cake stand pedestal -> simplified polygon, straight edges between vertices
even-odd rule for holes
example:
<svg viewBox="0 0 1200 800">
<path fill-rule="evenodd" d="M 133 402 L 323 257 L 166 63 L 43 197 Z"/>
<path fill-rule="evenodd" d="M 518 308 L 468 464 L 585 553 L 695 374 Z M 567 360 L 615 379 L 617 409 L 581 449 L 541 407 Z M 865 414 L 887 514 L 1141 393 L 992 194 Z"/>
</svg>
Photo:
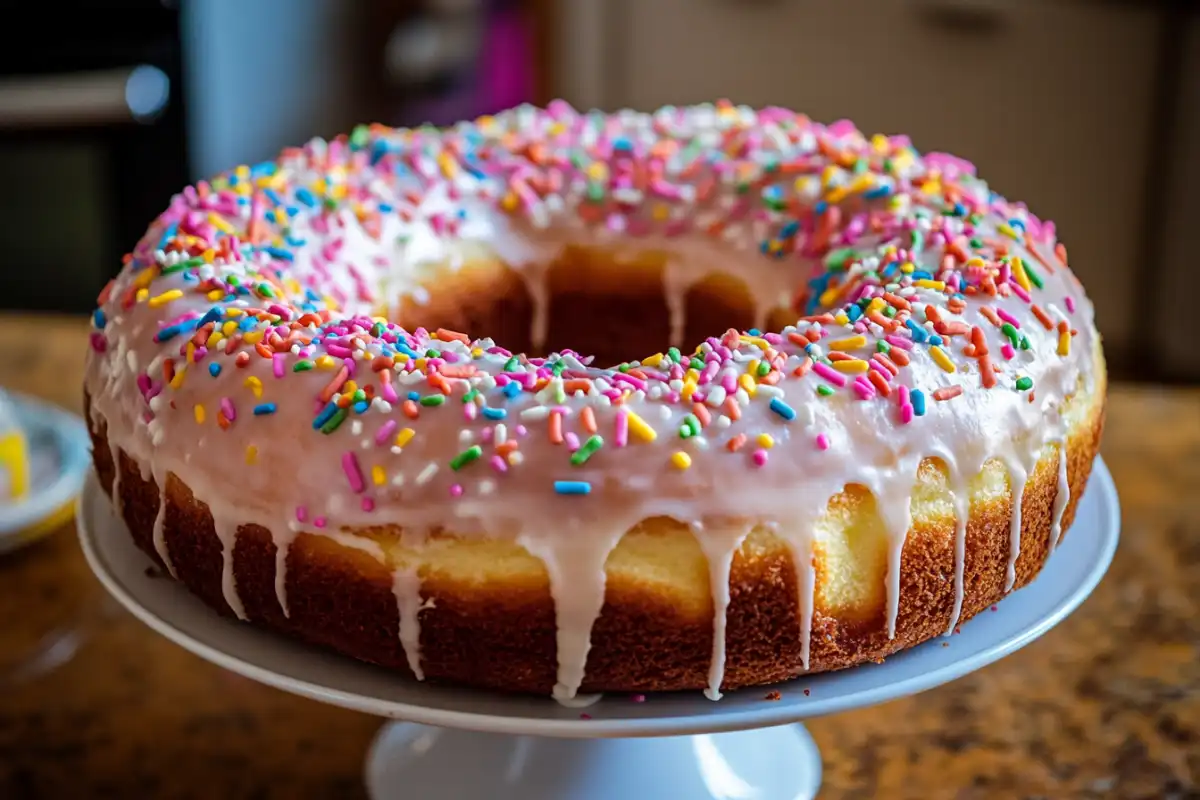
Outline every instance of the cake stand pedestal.
<svg viewBox="0 0 1200 800">
<path fill-rule="evenodd" d="M 85 486 L 78 515 L 81 544 L 91 567 L 109 592 L 151 628 L 205 659 L 251 679 L 313 699 L 404 722 L 385 723 L 371 747 L 366 764 L 366 785 L 372 798 L 500 798 L 596 800 L 615 798 L 721 798 L 725 800 L 797 800 L 816 796 L 821 772 L 818 750 L 800 720 L 880 703 L 934 687 L 979 669 L 1033 641 L 1071 613 L 1097 585 L 1111 561 L 1118 542 L 1120 512 L 1111 476 L 1099 458 L 1070 532 L 1035 582 L 961 628 L 961 633 L 904 651 L 881 664 L 803 678 L 773 687 L 730 692 L 717 703 L 696 692 L 641 696 L 609 695 L 584 708 L 566 708 L 547 698 L 509 695 L 421 683 L 222 618 L 174 582 L 147 576 L 148 558 L 134 546 L 93 475 Z M 765 699 L 772 688 L 779 697 Z"/>
</svg>

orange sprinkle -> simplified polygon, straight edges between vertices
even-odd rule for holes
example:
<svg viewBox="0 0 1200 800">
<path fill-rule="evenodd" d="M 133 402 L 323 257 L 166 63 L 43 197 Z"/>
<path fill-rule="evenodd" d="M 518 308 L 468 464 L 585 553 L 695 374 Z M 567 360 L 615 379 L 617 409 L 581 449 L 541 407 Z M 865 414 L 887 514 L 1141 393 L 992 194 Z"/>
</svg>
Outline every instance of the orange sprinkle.
<svg viewBox="0 0 1200 800">
<path fill-rule="evenodd" d="M 941 316 L 936 307 L 926 303 L 925 310 L 926 319 L 936 324 L 936 323 L 941 322 Z"/>
<path fill-rule="evenodd" d="M 980 313 L 990 322 L 997 327 L 1002 327 L 1003 322 L 992 308 L 988 306 L 982 306 L 980 309 Z"/>
<path fill-rule="evenodd" d="M 419 415 L 419 407 L 415 401 L 411 400 L 405 400 L 402 404 L 402 411 L 409 419 L 417 419 Z"/>
<path fill-rule="evenodd" d="M 878 370 L 870 370 L 868 373 L 868 378 L 872 385 L 885 397 L 889 397 L 892 390 L 888 382 L 883 377 Z"/>
<path fill-rule="evenodd" d="M 892 348 L 889 352 L 889 356 L 895 363 L 901 367 L 908 366 L 910 362 L 910 358 L 907 352 L 900 348 Z"/>
<path fill-rule="evenodd" d="M 996 385 L 997 381 L 994 372 L 989 356 L 984 355 L 979 358 L 979 366 L 982 383 L 985 388 L 991 388 Z"/>
<path fill-rule="evenodd" d="M 962 386 L 957 384 L 952 386 L 940 388 L 936 390 L 932 393 L 933 398 L 938 401 L 945 401 L 956 397 L 962 394 L 963 390 Z"/>
<path fill-rule="evenodd" d="M 448 396 L 453 394 L 453 388 L 441 373 L 435 372 L 430 372 L 427 376 L 427 382 L 441 393 Z"/>
<path fill-rule="evenodd" d="M 470 339 L 466 334 L 442 328 L 438 328 L 435 333 L 437 339 L 445 341 L 458 341 L 466 344 L 470 344 Z"/>
<path fill-rule="evenodd" d="M 1031 310 L 1034 315 L 1046 330 L 1053 330 L 1054 324 L 1050 317 L 1036 304 L 1032 304 Z"/>
<path fill-rule="evenodd" d="M 271 349 L 267 347 L 264 343 L 260 341 L 255 346 L 255 350 L 262 358 L 270 359 L 273 357 L 273 353 Z"/>
<path fill-rule="evenodd" d="M 1029 251 L 1042 266 L 1046 268 L 1049 273 L 1054 273 L 1056 268 L 1045 259 L 1034 245 L 1032 238 L 1027 232 L 1024 238 L 1026 247 Z"/>
<path fill-rule="evenodd" d="M 796 331 L 792 331 L 788 333 L 788 339 L 791 343 L 801 347 L 806 347 L 810 342 L 806 336 Z"/>
<path fill-rule="evenodd" d="M 976 356 L 981 357 L 988 355 L 988 350 L 982 329 L 977 326 L 973 326 L 971 330 L 971 342 Z"/>
<path fill-rule="evenodd" d="M 964 323 L 955 321 L 947 322 L 937 322 L 934 327 L 936 333 L 942 336 L 947 337 L 958 335 L 966 335 L 970 333 L 970 327 Z"/>
<path fill-rule="evenodd" d="M 739 433 L 728 441 L 726 447 L 731 452 L 737 452 L 745 443 L 748 437 L 743 433 Z"/>
<path fill-rule="evenodd" d="M 332 399 L 334 395 L 348 379 L 349 373 L 348 367 L 344 363 L 341 368 L 330 382 L 323 388 L 319 394 L 321 401 L 327 403 Z"/>
<path fill-rule="evenodd" d="M 728 396 L 724 404 L 723 404 L 726 415 L 730 417 L 731 420 L 736 421 L 741 418 L 741 409 L 736 400 L 733 396 Z"/>
<path fill-rule="evenodd" d="M 812 358 L 806 357 L 802 363 L 792 371 L 793 376 L 798 378 L 803 376 L 809 372 L 812 366 L 813 362 Z"/>
<path fill-rule="evenodd" d="M 889 356 L 882 353 L 877 353 L 872 356 L 872 360 L 878 363 L 894 376 L 897 376 L 899 372 L 899 368 L 897 366 Z"/>
<path fill-rule="evenodd" d="M 235 358 L 235 366 L 241 368 L 246 367 L 250 362 L 250 357 L 248 352 L 243 351 L 237 354 Z"/>
<path fill-rule="evenodd" d="M 506 456 L 518 449 L 519 444 L 517 440 L 513 439 L 510 439 L 495 447 L 495 450 L 499 455 Z"/>
<path fill-rule="evenodd" d="M 562 413 L 555 411 L 550 414 L 548 421 L 548 434 L 550 441 L 554 444 L 562 444 L 564 440 L 562 428 Z"/>
<path fill-rule="evenodd" d="M 885 292 L 882 298 L 894 307 L 901 310 L 911 311 L 911 303 L 905 299 L 899 296 L 889 292 Z"/>
<path fill-rule="evenodd" d="M 692 409 L 693 413 L 699 421 L 702 428 L 708 426 L 711 422 L 711 415 L 707 407 L 701 403 L 694 403 Z"/>
<path fill-rule="evenodd" d="M 591 406 L 585 406 L 581 412 L 581 423 L 588 433 L 593 434 L 598 433 L 598 428 L 593 409 Z"/>
<path fill-rule="evenodd" d="M 957 297 L 951 297 L 947 304 L 947 307 L 950 312 L 956 314 L 960 313 L 965 309 L 966 305 L 964 301 Z"/>
<path fill-rule="evenodd" d="M 842 352 L 832 351 L 825 355 L 832 362 L 859 360 L 857 357 Z"/>
<path fill-rule="evenodd" d="M 573 395 L 577 392 L 587 393 L 591 387 L 591 382 L 587 379 L 577 379 L 564 380 L 564 391 L 569 395 Z"/>
</svg>

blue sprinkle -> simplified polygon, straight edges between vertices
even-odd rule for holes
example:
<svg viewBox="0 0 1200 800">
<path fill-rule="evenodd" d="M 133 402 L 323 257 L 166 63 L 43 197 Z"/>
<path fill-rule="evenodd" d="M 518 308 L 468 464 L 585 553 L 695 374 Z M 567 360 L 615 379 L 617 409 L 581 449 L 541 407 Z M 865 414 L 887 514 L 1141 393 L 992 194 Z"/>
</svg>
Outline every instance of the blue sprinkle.
<svg viewBox="0 0 1200 800">
<path fill-rule="evenodd" d="M 198 327 L 201 327 L 211 322 L 216 322 L 221 320 L 223 315 L 223 310 L 218 306 L 214 306 L 201 317 L 198 323 Z"/>
<path fill-rule="evenodd" d="M 482 412 L 484 417 L 490 420 L 500 420 L 506 418 L 507 414 L 507 409 L 502 408 L 483 407 Z"/>
<path fill-rule="evenodd" d="M 269 415 L 275 413 L 276 409 L 276 403 L 263 403 L 255 406 L 252 413 L 256 416 Z"/>
<path fill-rule="evenodd" d="M 513 381 L 505 385 L 501 391 L 510 399 L 515 397 L 521 392 L 522 388 L 517 382 Z"/>
<path fill-rule="evenodd" d="M 239 331 L 248 331 L 252 329 L 257 325 L 258 321 L 255 317 L 247 315 L 242 318 L 238 325 Z"/>
<path fill-rule="evenodd" d="M 281 260 L 290 261 L 294 260 L 294 255 L 291 251 L 281 248 L 272 246 L 268 246 L 263 248 L 264 251 L 273 257 Z"/>
<path fill-rule="evenodd" d="M 911 273 L 911 277 L 914 281 L 921 279 L 932 280 L 934 276 L 930 272 L 922 270 L 915 270 Z"/>
<path fill-rule="evenodd" d="M 905 321 L 906 326 L 912 333 L 912 337 L 915 342 L 923 342 L 927 340 L 928 336 L 927 332 L 911 318 L 910 318 Z"/>
<path fill-rule="evenodd" d="M 284 204 L 282 197 L 273 189 L 268 188 L 263 190 L 265 195 L 266 195 L 276 207 Z"/>
<path fill-rule="evenodd" d="M 891 188 L 886 185 L 880 185 L 869 190 L 863 193 L 863 197 L 869 200 L 882 198 L 888 196 Z"/>
<path fill-rule="evenodd" d="M 923 392 L 917 389 L 913 389 L 910 393 L 910 398 L 913 409 L 916 416 L 923 416 L 925 412 L 925 398 Z"/>
<path fill-rule="evenodd" d="M 862 309 L 856 304 L 850 306 L 847 312 L 847 316 L 851 322 L 856 322 L 862 315 Z"/>
<path fill-rule="evenodd" d="M 420 397 L 419 393 L 415 391 L 411 391 L 407 393 L 407 399 L 415 402 L 419 401 Z"/>
<path fill-rule="evenodd" d="M 937 346 L 943 343 L 942 337 L 939 335 L 933 334 L 929 336 L 929 344 L 933 346 Z"/>
<path fill-rule="evenodd" d="M 557 494 L 564 495 L 586 495 L 591 493 L 591 483 L 584 481 L 554 481 L 554 489 Z"/>
<path fill-rule="evenodd" d="M 296 199 L 305 205 L 311 207 L 315 207 L 317 204 L 316 198 L 310 190 L 304 187 L 300 187 L 295 193 Z"/>
<path fill-rule="evenodd" d="M 792 407 L 779 397 L 772 397 L 769 404 L 771 410 L 786 421 L 791 421 L 795 419 L 796 413 Z"/>
<path fill-rule="evenodd" d="M 214 361 L 209 363 L 208 370 L 212 377 L 216 377 L 220 375 L 222 369 L 220 363 Z"/>
<path fill-rule="evenodd" d="M 102 309 L 97 308 L 93 315 L 93 324 L 98 329 L 103 329 L 106 325 L 107 321 L 105 313 Z"/>
<path fill-rule="evenodd" d="M 332 401 L 324 407 L 314 419 L 312 425 L 313 429 L 319 430 L 326 422 L 334 416 L 338 409 L 336 402 Z"/>
<path fill-rule="evenodd" d="M 369 409 L 370 405 L 367 401 L 363 400 L 355 403 L 354 402 L 353 409 L 355 413 L 360 414 L 365 413 Z"/>
<path fill-rule="evenodd" d="M 793 220 L 784 225 L 781 229 L 779 234 L 781 238 L 790 238 L 796 235 L 799 231 L 800 226 L 798 222 Z"/>
<path fill-rule="evenodd" d="M 751 336 L 758 337 L 762 335 L 761 331 L 755 328 L 750 328 L 747 333 Z"/>
</svg>

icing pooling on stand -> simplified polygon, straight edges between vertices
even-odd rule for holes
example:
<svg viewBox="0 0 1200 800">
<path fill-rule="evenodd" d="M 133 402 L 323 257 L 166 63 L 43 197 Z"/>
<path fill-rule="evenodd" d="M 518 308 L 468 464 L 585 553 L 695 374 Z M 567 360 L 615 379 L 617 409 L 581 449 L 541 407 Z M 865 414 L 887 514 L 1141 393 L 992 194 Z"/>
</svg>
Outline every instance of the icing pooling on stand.
<svg viewBox="0 0 1200 800">
<path fill-rule="evenodd" d="M 334 142 L 318 141 L 185 189 L 151 227 L 99 300 L 87 378 L 94 423 L 104 422 L 110 443 L 153 473 L 161 491 L 172 472 L 210 509 L 223 547 L 223 592 L 232 612 L 244 616 L 232 567 L 238 526 L 263 525 L 278 547 L 276 592 L 286 614 L 286 550 L 300 531 L 363 550 L 394 570 L 400 639 L 419 678 L 420 580 L 355 530 L 397 524 L 417 536 L 435 528 L 516 541 L 545 563 L 556 608 L 559 666 L 555 697 L 571 699 L 583 682 L 592 626 L 604 605 L 605 559 L 629 527 L 661 515 L 709 529 L 733 523 L 770 528 L 792 547 L 798 579 L 797 619 L 806 669 L 814 607 L 813 534 L 829 500 L 850 483 L 869 488 L 889 536 L 886 631 L 897 629 L 900 562 L 918 467 L 926 456 L 944 459 L 957 512 L 954 627 L 962 608 L 966 486 L 990 458 L 1007 465 L 1018 510 L 1025 478 L 1047 443 L 1065 441 L 1064 400 L 1090 381 L 1096 340 L 1090 304 L 1069 270 L 1052 225 L 989 191 L 967 162 L 940 154 L 919 155 L 904 137 L 864 136 L 846 122 L 824 126 L 782 109 L 753 110 L 727 105 L 584 115 L 559 102 L 544 110 L 524 107 L 445 130 L 362 128 Z M 521 274 L 534 301 L 532 340 L 545 341 L 548 265 L 569 244 L 603 247 L 617 254 L 665 253 L 664 288 L 674 336 L 682 335 L 685 291 L 712 272 L 744 279 L 760 316 L 802 297 L 796 323 L 778 331 L 713 331 L 713 338 L 613 368 L 568 351 L 533 359 L 449 330 L 404 329 L 376 314 L 406 297 L 422 298 L 429 269 L 457 269 L 483 247 Z M 728 574 L 724 593 L 714 592 L 714 643 L 709 696 L 719 696 Z M 723 537 L 725 551 L 701 533 L 717 585 L 741 537 Z M 1013 525 L 1009 584 L 1020 549 L 1020 524 Z M 1067 502 L 1055 502 L 1055 531 Z"/>
</svg>

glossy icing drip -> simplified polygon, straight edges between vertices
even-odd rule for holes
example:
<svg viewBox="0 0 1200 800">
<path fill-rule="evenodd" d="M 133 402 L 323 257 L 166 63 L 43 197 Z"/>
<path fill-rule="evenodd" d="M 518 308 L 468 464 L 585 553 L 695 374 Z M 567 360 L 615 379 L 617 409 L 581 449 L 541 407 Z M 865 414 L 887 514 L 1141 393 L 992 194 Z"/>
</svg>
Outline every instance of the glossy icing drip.
<svg viewBox="0 0 1200 800">
<path fill-rule="evenodd" d="M 992 458 L 1009 470 L 1013 509 L 1007 584 L 1015 582 L 1024 485 L 1045 446 L 1067 435 L 1061 409 L 1071 394 L 1089 390 L 1097 344 L 1090 305 L 1068 268 L 1052 225 L 992 193 L 967 163 L 943 154 L 918 154 L 904 137 L 865 137 L 846 123 L 823 126 L 781 109 L 758 111 L 726 105 L 602 116 L 555 104 L 546 111 L 523 108 L 444 131 L 363 128 L 345 139 L 288 150 L 275 162 L 238 169 L 179 194 L 99 300 L 86 386 L 112 446 L 153 472 L 161 490 L 172 473 L 210 508 L 223 549 L 222 591 L 231 610 L 245 618 L 232 570 L 238 525 L 262 524 L 276 541 L 276 594 L 287 614 L 287 553 L 296 534 L 324 536 L 388 563 L 380 544 L 353 531 L 381 524 L 511 539 L 545 563 L 556 611 L 558 664 L 555 697 L 572 699 L 584 681 L 593 626 L 605 603 L 607 558 L 625 532 L 646 518 L 668 516 L 701 527 L 714 598 L 714 641 L 708 692 L 717 697 L 722 683 L 729 569 L 740 535 L 709 536 L 716 519 L 772 528 L 792 548 L 804 666 L 807 670 L 817 587 L 813 560 L 818 524 L 831 499 L 852 483 L 869 489 L 888 538 L 886 631 L 895 635 L 913 487 L 922 458 L 940 457 L 947 463 L 956 516 L 953 627 L 961 614 L 969 480 Z M 545 268 L 566 246 L 597 247 L 623 258 L 650 252 L 664 255 L 663 290 L 676 346 L 686 328 L 686 293 L 709 274 L 733 275 L 747 284 L 759 320 L 801 296 L 804 316 L 780 331 L 716 332 L 692 352 L 673 350 L 610 369 L 568 352 L 534 360 L 453 332 L 404 329 L 369 314 L 402 298 L 428 296 L 430 269 L 460 269 L 481 247 L 522 276 L 533 302 L 531 340 L 545 342 L 551 300 Z M 403 571 L 393 577 L 405 657 L 420 677 L 419 573 Z M 1055 542 L 1067 501 L 1064 455 L 1060 455 Z M 295 467 L 284 479 L 267 464 Z"/>
<path fill-rule="evenodd" d="M 710 586 L 714 610 L 713 619 L 713 643 L 708 682 L 705 694 L 710 700 L 718 700 L 722 695 L 720 690 L 724 675 L 726 646 L 727 613 L 730 600 L 730 576 L 734 556 L 753 527 L 744 522 L 720 521 L 713 523 L 696 522 L 691 527 L 709 564 Z"/>
<path fill-rule="evenodd" d="M 1068 444 L 1065 438 L 1058 443 L 1058 460 L 1057 487 L 1052 512 L 1052 525 L 1050 539 L 1050 547 L 1051 551 L 1057 547 L 1062 535 L 1062 523 L 1063 517 L 1070 500 L 1070 489 L 1068 477 Z"/>
<path fill-rule="evenodd" d="M 178 578 L 171 559 L 164 535 L 164 529 L 167 505 L 167 497 L 165 487 L 165 479 L 157 484 L 161 487 L 158 507 L 153 525 L 152 540 L 156 551 L 172 578 Z M 118 487 L 114 487 L 114 498 L 116 495 Z"/>
<path fill-rule="evenodd" d="M 1010 527 L 1010 553 L 1006 568 L 1005 592 L 1011 591 L 1016 579 L 1016 566 L 1021 550 L 1022 522 L 1022 508 L 1024 492 L 1028 477 L 1028 471 L 1024 466 L 1013 461 L 1008 464 L 1012 507 Z"/>
<path fill-rule="evenodd" d="M 393 592 L 396 598 L 398 611 L 398 635 L 406 656 L 408 666 L 418 680 L 424 680 L 424 673 L 421 666 L 420 649 L 420 627 L 419 614 L 423 607 L 423 601 L 421 595 L 421 581 L 416 566 L 398 567 L 393 574 Z"/>
</svg>

